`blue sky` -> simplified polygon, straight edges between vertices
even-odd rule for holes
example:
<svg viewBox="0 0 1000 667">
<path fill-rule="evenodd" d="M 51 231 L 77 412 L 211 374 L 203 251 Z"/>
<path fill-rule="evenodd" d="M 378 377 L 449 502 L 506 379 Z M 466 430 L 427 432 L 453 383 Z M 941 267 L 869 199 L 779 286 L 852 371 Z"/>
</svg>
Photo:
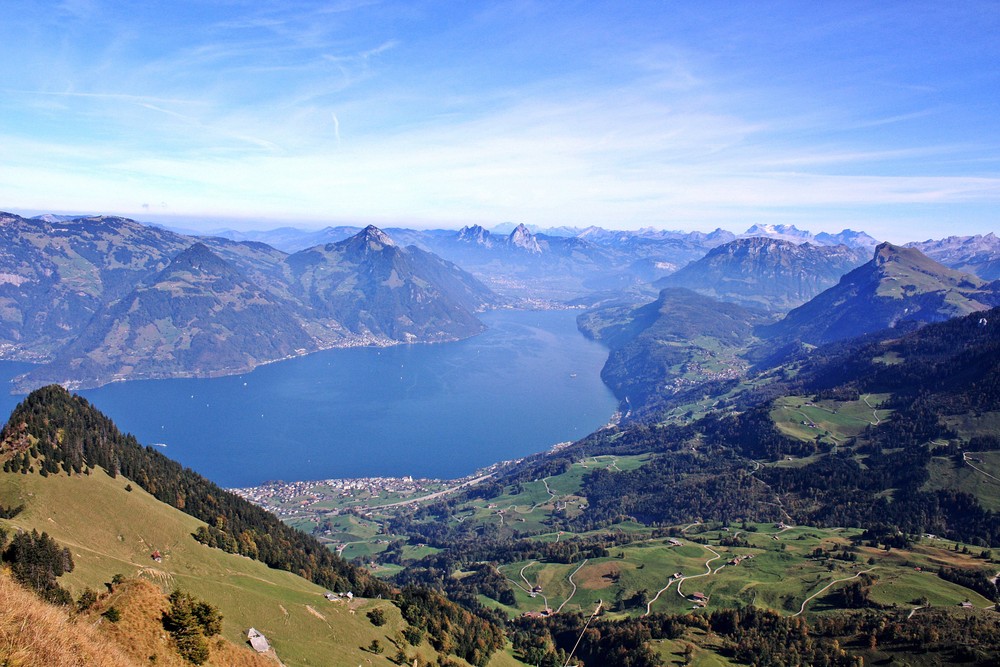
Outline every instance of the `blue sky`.
<svg viewBox="0 0 1000 667">
<path fill-rule="evenodd" d="M 1000 207 L 1000 5 L 996 2 L 421 2 L 204 0 L 39 2 L 8 0 L 0 4 L 0 60 L 0 210 L 103 212 L 205 228 L 358 223 L 448 227 L 516 221 L 542 226 L 595 224 L 611 228 L 744 229 L 754 223 L 791 223 L 810 230 L 864 229 L 881 239 L 900 241 L 995 230 Z"/>
</svg>

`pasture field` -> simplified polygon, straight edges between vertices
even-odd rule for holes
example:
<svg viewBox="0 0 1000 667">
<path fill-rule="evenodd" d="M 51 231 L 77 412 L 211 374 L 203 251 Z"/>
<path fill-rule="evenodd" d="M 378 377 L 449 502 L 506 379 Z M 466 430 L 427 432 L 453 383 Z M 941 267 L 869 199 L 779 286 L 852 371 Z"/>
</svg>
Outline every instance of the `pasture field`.
<svg viewBox="0 0 1000 667">
<path fill-rule="evenodd" d="M 847 440 L 860 434 L 869 426 L 876 426 L 891 416 L 891 410 L 878 409 L 877 406 L 888 398 L 888 394 L 865 394 L 856 401 L 813 400 L 806 396 L 787 396 L 775 400 L 771 412 L 771 417 L 779 431 L 790 437 L 805 441 L 817 440 L 835 445 L 842 445 Z"/>
<path fill-rule="evenodd" d="M 509 608 L 492 601 L 488 605 L 502 609 L 511 615 L 546 610 L 567 612 L 586 611 L 602 600 L 609 617 L 642 615 L 648 612 L 684 613 L 694 610 L 753 605 L 768 608 L 784 615 L 815 615 L 839 610 L 836 591 L 850 581 L 871 579 L 869 599 L 880 604 L 912 609 L 925 594 L 932 606 L 957 606 L 966 600 L 978 608 L 990 608 L 993 603 L 973 591 L 937 577 L 939 567 L 981 568 L 1000 567 L 980 557 L 978 550 L 966 554 L 955 550 L 955 543 L 926 537 L 909 549 L 880 549 L 858 542 L 859 531 L 755 524 L 748 530 L 693 526 L 686 535 L 670 538 L 653 538 L 610 549 L 611 556 L 566 564 L 525 561 L 503 565 L 499 569 L 514 589 L 516 603 Z M 704 605 L 695 600 L 696 593 L 705 595 Z"/>
<path fill-rule="evenodd" d="M 930 478 L 924 487 L 928 490 L 945 489 L 955 489 L 972 494 L 977 498 L 984 508 L 995 512 L 1000 510 L 1000 451 L 968 452 L 956 457 L 934 457 L 928 466 Z"/>
</svg>

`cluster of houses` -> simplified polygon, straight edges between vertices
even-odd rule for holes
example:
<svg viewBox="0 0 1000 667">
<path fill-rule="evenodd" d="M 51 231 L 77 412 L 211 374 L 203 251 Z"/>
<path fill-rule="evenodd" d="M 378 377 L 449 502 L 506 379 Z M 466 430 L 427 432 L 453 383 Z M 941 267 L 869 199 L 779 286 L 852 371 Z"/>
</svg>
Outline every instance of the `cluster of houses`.
<svg viewBox="0 0 1000 667">
<path fill-rule="evenodd" d="M 319 503 L 340 498 L 352 498 L 365 493 L 371 498 L 377 498 L 384 493 L 412 494 L 421 493 L 430 487 L 440 484 L 440 480 L 414 479 L 411 475 L 399 478 L 385 477 L 376 477 L 296 482 L 270 482 L 257 487 L 231 489 L 232 492 L 255 504 L 259 505 L 279 516 L 296 516 L 300 510 L 308 509 Z M 339 510 L 335 508 L 328 508 L 330 514 L 338 514 Z"/>
</svg>

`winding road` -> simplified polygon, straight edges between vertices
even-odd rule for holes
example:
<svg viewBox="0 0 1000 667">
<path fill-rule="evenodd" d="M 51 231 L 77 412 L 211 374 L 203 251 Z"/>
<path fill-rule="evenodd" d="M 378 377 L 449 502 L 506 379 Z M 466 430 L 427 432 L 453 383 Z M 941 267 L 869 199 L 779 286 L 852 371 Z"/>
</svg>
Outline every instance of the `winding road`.
<svg viewBox="0 0 1000 667">
<path fill-rule="evenodd" d="M 542 597 L 545 611 L 550 609 L 548 601 L 544 593 L 537 593 L 533 592 L 534 585 L 525 577 L 524 572 L 527 568 L 538 562 L 536 561 L 531 561 L 522 567 L 519 573 L 521 578 L 525 583 L 527 587 L 523 586 L 518 582 L 510 578 L 506 579 L 512 583 L 523 591 L 532 596 L 538 595 L 538 596 Z"/>
<path fill-rule="evenodd" d="M 997 477 L 971 464 L 967 452 L 963 452 L 963 462 L 971 468 L 976 471 L 993 480 L 1000 482 L 1000 478 Z"/>
<path fill-rule="evenodd" d="M 713 572 L 710 563 L 722 557 L 723 556 L 707 545 L 700 545 L 715 555 L 714 556 L 705 561 L 706 572 L 704 573 L 690 576 L 684 576 L 678 579 L 677 593 L 682 597 L 684 596 L 681 590 L 681 584 L 687 580 L 711 575 Z"/>
<path fill-rule="evenodd" d="M 872 426 L 876 426 L 880 424 L 881 420 L 877 414 L 877 409 L 870 404 L 867 397 L 870 397 L 870 394 L 866 394 L 862 399 L 868 408 L 872 409 L 875 422 L 869 422 Z"/>
<path fill-rule="evenodd" d="M 857 573 L 851 577 L 835 580 L 832 581 L 815 593 L 804 600 L 801 605 L 800 610 L 791 616 L 794 617 L 801 615 L 810 601 L 824 593 L 827 590 L 836 584 L 855 579 L 874 570 L 874 567 Z"/>
<path fill-rule="evenodd" d="M 710 564 L 722 556 L 708 545 L 701 545 L 714 555 L 705 561 L 706 572 L 701 574 L 689 576 L 682 576 L 675 579 L 671 579 L 665 587 L 661 588 L 651 600 L 647 604 L 647 609 L 644 616 L 649 615 L 651 611 L 652 604 L 656 602 L 662 594 L 668 590 L 675 582 L 678 584 L 678 593 L 681 597 L 685 597 L 681 591 L 681 584 L 684 580 L 707 576 L 714 573 Z M 691 524 L 692 526 L 698 524 Z"/>
<path fill-rule="evenodd" d="M 573 576 L 587 563 L 589 559 L 584 559 L 576 569 L 569 575 L 568 580 L 571 584 L 573 588 L 571 593 L 555 611 L 554 613 L 559 613 L 568 602 L 574 597 L 577 590 L 577 585 L 573 580 Z"/>
<path fill-rule="evenodd" d="M 541 597 L 544 605 L 544 609 L 549 610 L 550 608 L 546 595 L 540 592 L 533 593 L 535 585 L 527 579 L 524 573 L 526 569 L 532 565 L 537 563 L 537 561 L 530 561 L 521 568 L 519 575 L 526 585 L 522 585 L 513 579 L 507 578 L 511 583 L 530 595 L 536 595 Z M 567 578 L 572 587 L 572 591 L 568 597 L 562 602 L 558 608 L 551 612 L 553 615 L 561 612 L 565 605 L 572 600 L 578 589 L 577 585 L 573 580 L 573 576 L 590 560 L 585 558 Z"/>
</svg>

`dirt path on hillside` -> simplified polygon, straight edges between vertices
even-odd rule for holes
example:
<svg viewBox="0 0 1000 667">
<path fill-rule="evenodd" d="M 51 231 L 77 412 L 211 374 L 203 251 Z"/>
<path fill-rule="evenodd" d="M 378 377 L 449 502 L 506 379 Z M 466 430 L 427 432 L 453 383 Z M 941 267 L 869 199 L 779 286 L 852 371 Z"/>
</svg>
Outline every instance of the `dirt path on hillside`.
<svg viewBox="0 0 1000 667">
<path fill-rule="evenodd" d="M 830 588 L 836 584 L 856 579 L 862 575 L 874 571 L 874 567 L 867 570 L 861 571 L 850 577 L 845 578 L 832 581 L 815 593 L 804 600 L 801 605 L 800 610 L 792 615 L 794 617 L 801 615 L 804 611 L 807 604 L 815 598 L 821 595 Z"/>
</svg>

